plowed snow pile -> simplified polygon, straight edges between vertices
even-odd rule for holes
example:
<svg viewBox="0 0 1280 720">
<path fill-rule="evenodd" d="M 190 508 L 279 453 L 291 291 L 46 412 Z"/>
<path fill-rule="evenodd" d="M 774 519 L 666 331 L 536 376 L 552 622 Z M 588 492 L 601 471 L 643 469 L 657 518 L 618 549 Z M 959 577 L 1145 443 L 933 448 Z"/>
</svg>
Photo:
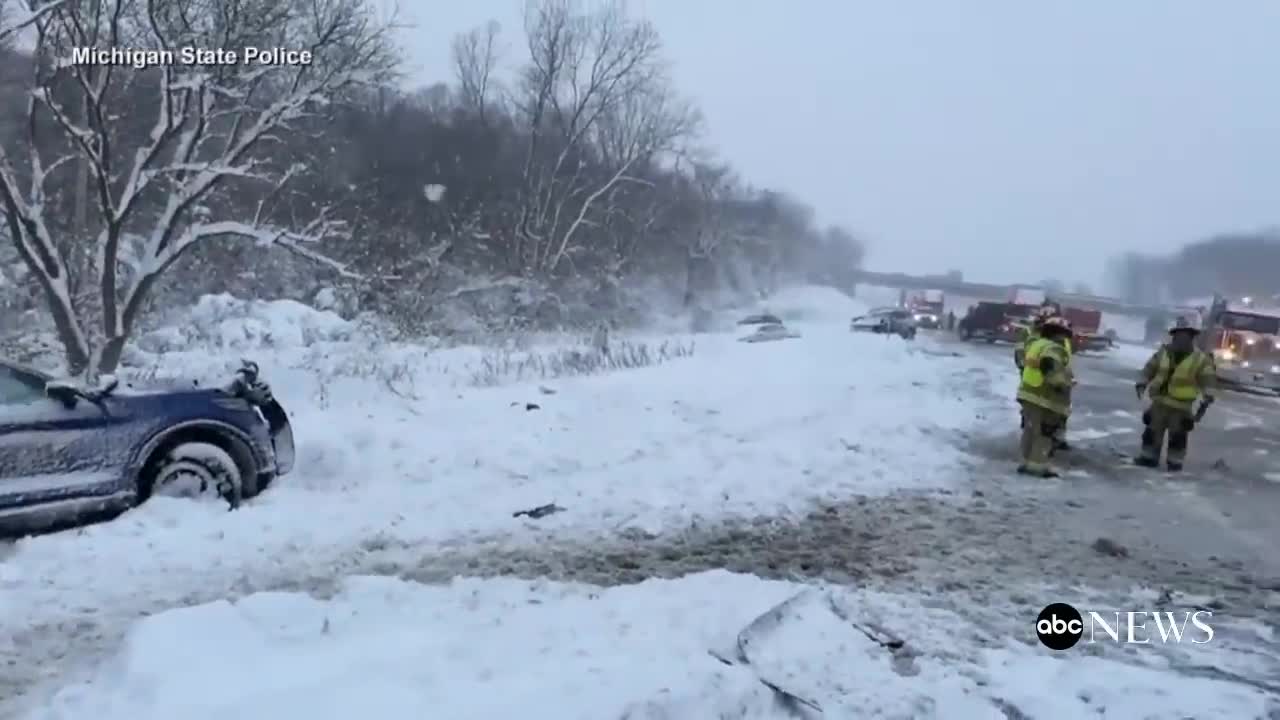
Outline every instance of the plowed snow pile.
<svg viewBox="0 0 1280 720">
<path fill-rule="evenodd" d="M 935 356 L 897 338 L 852 334 L 842 324 L 800 323 L 804 338 L 762 345 L 740 344 L 732 334 L 698 336 L 695 356 L 651 368 L 482 389 L 467 387 L 459 376 L 481 351 L 471 349 L 428 352 L 405 345 L 370 349 L 350 329 L 333 335 L 333 323 L 310 322 L 331 334 L 303 346 L 293 342 L 252 352 L 292 417 L 299 450 L 298 466 L 260 498 L 235 513 L 179 501 L 149 503 L 114 522 L 75 532 L 23 541 L 7 563 L 0 618 L 0 649 L 11 625 L 24 628 L 98 608 L 174 603 L 195 592 L 210 598 L 250 580 L 329 568 L 371 541 L 412 545 L 471 541 L 532 542 L 540 534 L 588 536 L 634 529 L 655 534 L 727 516 L 785 516 L 806 511 L 817 501 L 953 484 L 960 455 L 947 434 L 975 426 L 981 408 L 969 394 L 986 373 L 982 359 Z M 200 349 L 157 355 L 162 372 L 215 376 L 223 364 L 233 368 L 239 357 Z M 514 519 L 511 513 L 554 502 L 566 510 L 535 522 Z M 276 340 L 303 338 L 303 331 L 270 329 L 280 318 L 267 316 L 256 325 Z M 292 304 L 286 328 L 302 326 Z"/>
<path fill-rule="evenodd" d="M 541 541 L 590 544 L 600 539 L 672 533 L 734 517 L 794 517 L 824 503 L 905 489 L 956 486 L 965 456 L 953 444 L 954 436 L 997 418 L 1003 428 L 1013 421 L 1004 398 L 991 395 L 987 360 L 929 351 L 929 342 L 850 333 L 846 324 L 858 305 L 831 291 L 799 290 L 770 302 L 803 337 L 760 345 L 737 342 L 739 332 L 696 336 L 696 353 L 649 367 L 612 373 L 472 387 L 478 371 L 502 382 L 510 358 L 544 351 L 534 346 L 494 359 L 492 351 L 470 348 L 444 350 L 375 341 L 359 326 L 294 303 L 243 303 L 226 298 L 207 299 L 184 326 L 141 338 L 131 358 L 157 378 L 192 374 L 213 383 L 227 378 L 242 356 L 256 360 L 292 417 L 300 455 L 293 473 L 233 514 L 218 506 L 157 499 L 109 524 L 20 542 L 0 566 L 0 688 L 28 689 L 40 673 L 55 679 L 79 658 L 108 652 L 138 615 L 268 589 L 317 587 L 341 574 L 397 572 L 379 551 L 393 546 L 409 564 L 434 551 L 487 548 L 541 545 Z M 552 503 L 564 510 L 535 521 L 512 513 Z M 207 700 L 215 705 L 225 683 L 211 678 Z M 688 342 L 690 338 L 638 338 L 633 343 Z"/>
<path fill-rule="evenodd" d="M 120 653 L 93 681 L 67 688 L 28 720 L 158 720 L 426 718 L 598 720 L 604 718 L 791 718 L 763 680 L 819 706 L 827 718 L 1195 718 L 1202 720 L 1264 717 L 1267 699 L 1259 691 L 1213 680 L 1171 677 L 1155 670 L 1078 654 L 1069 661 L 1007 638 L 992 638 L 952 613 L 928 609 L 902 597 L 855 591 L 810 592 L 787 606 L 778 623 L 750 636 L 750 662 L 722 662 L 708 652 L 726 647 L 751 620 L 803 588 L 719 571 L 608 589 L 510 580 L 461 580 L 436 588 L 384 578 L 354 577 L 329 601 L 288 593 L 267 593 L 164 613 L 138 622 Z M 858 629 L 870 621 L 906 644 L 891 651 Z"/>
</svg>

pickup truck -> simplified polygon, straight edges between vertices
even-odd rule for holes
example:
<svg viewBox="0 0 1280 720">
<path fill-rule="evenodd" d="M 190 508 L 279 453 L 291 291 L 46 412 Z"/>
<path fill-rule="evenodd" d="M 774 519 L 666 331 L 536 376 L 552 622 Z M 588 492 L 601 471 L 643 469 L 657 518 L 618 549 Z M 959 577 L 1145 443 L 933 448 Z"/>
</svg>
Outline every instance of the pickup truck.
<svg viewBox="0 0 1280 720">
<path fill-rule="evenodd" d="M 1017 342 L 1028 324 L 1035 307 L 996 302 L 980 302 L 970 308 L 957 324 L 957 331 L 962 340 L 982 339 L 990 343 L 1000 342 Z"/>
</svg>

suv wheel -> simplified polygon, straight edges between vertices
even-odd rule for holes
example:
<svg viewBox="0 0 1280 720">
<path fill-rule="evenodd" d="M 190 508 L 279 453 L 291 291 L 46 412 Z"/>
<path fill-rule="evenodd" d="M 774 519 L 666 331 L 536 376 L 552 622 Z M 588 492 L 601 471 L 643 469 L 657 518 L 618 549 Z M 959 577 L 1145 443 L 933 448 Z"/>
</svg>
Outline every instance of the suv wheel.
<svg viewBox="0 0 1280 720">
<path fill-rule="evenodd" d="M 242 472 L 234 459 L 227 451 L 213 444 L 200 442 L 180 443 L 167 452 L 157 464 L 146 486 L 146 496 L 159 496 L 199 499 L 221 499 L 234 508 L 238 506 L 243 495 Z"/>
</svg>

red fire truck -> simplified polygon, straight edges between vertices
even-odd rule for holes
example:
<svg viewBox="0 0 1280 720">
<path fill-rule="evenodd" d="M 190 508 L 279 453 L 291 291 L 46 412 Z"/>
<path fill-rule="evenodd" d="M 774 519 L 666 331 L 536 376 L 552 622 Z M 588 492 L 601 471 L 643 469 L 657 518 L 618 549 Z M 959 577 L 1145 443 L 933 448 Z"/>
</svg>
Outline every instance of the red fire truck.
<svg viewBox="0 0 1280 720">
<path fill-rule="evenodd" d="M 1228 384 L 1280 392 L 1280 306 L 1259 306 L 1247 299 L 1234 303 L 1218 295 L 1204 318 L 1201 340 L 1205 350 L 1214 352 L 1219 380 Z"/>
<path fill-rule="evenodd" d="M 942 290 L 927 290 L 910 292 L 903 290 L 900 295 L 900 305 L 911 312 L 916 323 L 921 328 L 936 329 L 942 326 L 946 312 L 945 307 L 945 296 Z"/>
<path fill-rule="evenodd" d="M 1085 351 L 1104 350 L 1110 348 L 1113 344 L 1111 339 L 1100 333 L 1102 318 L 1102 312 L 1078 307 L 1062 306 L 1061 315 L 1071 324 L 1073 333 L 1072 342 L 1072 348 L 1077 351 Z"/>
</svg>

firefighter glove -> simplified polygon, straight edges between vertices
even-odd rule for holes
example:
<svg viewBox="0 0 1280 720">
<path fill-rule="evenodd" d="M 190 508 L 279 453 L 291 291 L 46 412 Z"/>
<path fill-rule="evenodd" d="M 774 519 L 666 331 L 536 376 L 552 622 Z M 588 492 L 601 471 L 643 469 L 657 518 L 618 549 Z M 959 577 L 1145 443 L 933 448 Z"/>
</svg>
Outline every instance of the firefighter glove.
<svg viewBox="0 0 1280 720">
<path fill-rule="evenodd" d="M 1143 398 L 1146 393 L 1148 387 L 1146 382 L 1141 382 L 1141 381 L 1135 384 L 1135 390 L 1136 394 L 1139 399 Z"/>
<path fill-rule="evenodd" d="M 1190 432 L 1194 429 L 1196 422 L 1196 418 L 1190 417 L 1185 417 L 1182 422 L 1182 428 L 1183 432 Z"/>
<path fill-rule="evenodd" d="M 1213 401 L 1213 397 L 1206 397 L 1201 403 L 1194 416 L 1195 421 L 1197 422 L 1203 419 Z"/>
</svg>

